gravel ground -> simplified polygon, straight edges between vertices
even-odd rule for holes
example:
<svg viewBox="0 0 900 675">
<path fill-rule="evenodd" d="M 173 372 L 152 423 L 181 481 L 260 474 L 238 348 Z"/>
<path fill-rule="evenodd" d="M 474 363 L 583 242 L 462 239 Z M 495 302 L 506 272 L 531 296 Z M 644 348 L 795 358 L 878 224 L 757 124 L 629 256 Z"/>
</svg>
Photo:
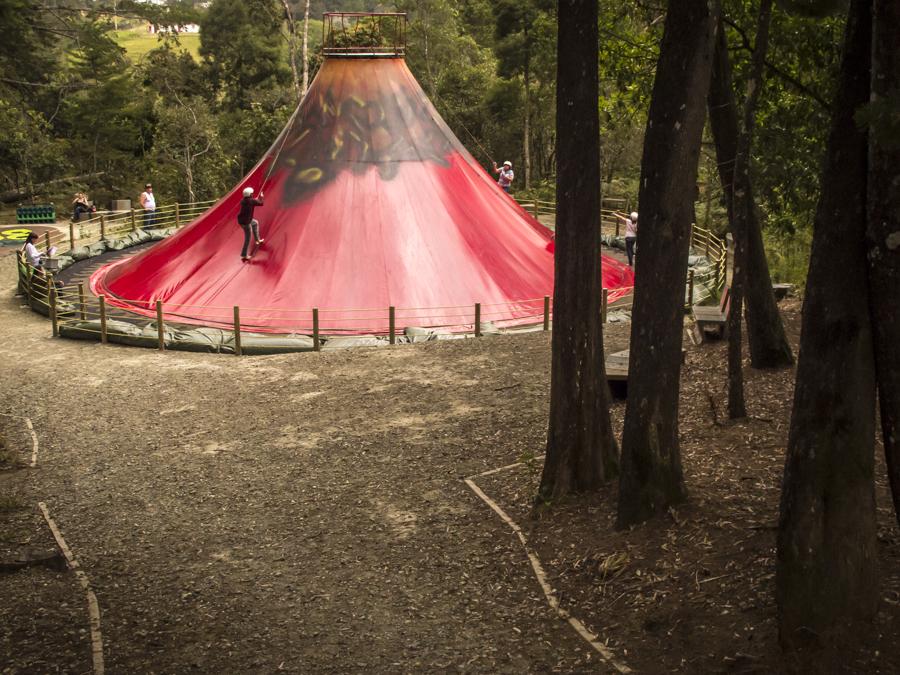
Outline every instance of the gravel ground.
<svg viewBox="0 0 900 675">
<path fill-rule="evenodd" d="M 4 412 L 30 416 L 42 443 L 37 468 L 3 473 L 3 490 L 15 491 L 28 514 L 39 500 L 45 502 L 95 589 L 101 610 L 105 661 L 109 672 L 357 672 L 464 671 L 471 672 L 608 671 L 595 652 L 549 609 L 517 539 L 460 479 L 542 450 L 545 431 L 549 339 L 543 333 L 399 347 L 248 358 L 147 350 L 52 339 L 48 321 L 24 309 L 14 296 L 14 264 L 0 259 L 0 375 Z M 21 572 L 2 578 L 9 602 L 1 601 L 0 638 L 5 647 L 0 672 L 90 670 L 90 646 L 84 600 L 76 584 L 55 572 L 33 569 L 28 574 L 46 576 L 51 600 L 31 595 Z M 627 325 L 609 339 L 624 348 Z M 44 619 L 28 631 L 22 625 L 43 611 Z M 81 637 L 81 653 L 70 644 Z"/>
</svg>

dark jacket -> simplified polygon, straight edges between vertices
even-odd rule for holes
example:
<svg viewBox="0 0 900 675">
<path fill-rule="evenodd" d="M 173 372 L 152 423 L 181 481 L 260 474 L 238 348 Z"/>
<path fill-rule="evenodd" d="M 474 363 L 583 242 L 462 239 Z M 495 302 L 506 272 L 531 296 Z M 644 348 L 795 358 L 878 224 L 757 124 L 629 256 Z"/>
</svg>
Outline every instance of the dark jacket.
<svg viewBox="0 0 900 675">
<path fill-rule="evenodd" d="M 254 207 L 263 205 L 263 200 L 252 197 L 242 197 L 240 204 L 240 210 L 237 219 L 238 223 L 242 225 L 249 225 L 253 219 Z"/>
</svg>

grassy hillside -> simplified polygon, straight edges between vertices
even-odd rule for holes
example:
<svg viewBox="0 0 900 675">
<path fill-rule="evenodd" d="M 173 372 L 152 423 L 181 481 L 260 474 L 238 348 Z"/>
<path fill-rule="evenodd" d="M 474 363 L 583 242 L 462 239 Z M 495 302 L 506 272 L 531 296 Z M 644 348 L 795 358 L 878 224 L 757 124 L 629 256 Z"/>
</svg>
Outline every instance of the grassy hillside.
<svg viewBox="0 0 900 675">
<path fill-rule="evenodd" d="M 144 26 L 119 31 L 113 34 L 119 45 L 125 49 L 129 58 L 136 63 L 140 61 L 144 55 L 161 44 L 161 40 L 157 35 L 149 33 Z M 200 42 L 198 34 L 182 34 L 178 39 L 182 49 L 190 53 L 195 59 L 199 59 L 198 51 Z"/>
</svg>

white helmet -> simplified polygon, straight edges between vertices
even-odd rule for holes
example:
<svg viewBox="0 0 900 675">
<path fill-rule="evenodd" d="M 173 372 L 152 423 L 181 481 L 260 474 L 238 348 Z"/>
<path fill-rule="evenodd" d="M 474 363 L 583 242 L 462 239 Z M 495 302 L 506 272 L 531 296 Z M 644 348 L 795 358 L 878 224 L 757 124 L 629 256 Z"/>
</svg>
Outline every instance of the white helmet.
<svg viewBox="0 0 900 675">
<path fill-rule="evenodd" d="M 511 168 L 512 168 L 512 164 L 511 161 L 508 160 L 503 163 L 504 166 L 508 166 Z"/>
<path fill-rule="evenodd" d="M 243 191 L 243 196 L 245 197 L 249 197 L 253 196 L 255 190 L 251 187 L 246 187 Z"/>
<path fill-rule="evenodd" d="M 630 215 L 630 219 L 633 221 L 637 221 L 638 219 L 638 213 L 636 212 L 632 212 Z"/>
</svg>

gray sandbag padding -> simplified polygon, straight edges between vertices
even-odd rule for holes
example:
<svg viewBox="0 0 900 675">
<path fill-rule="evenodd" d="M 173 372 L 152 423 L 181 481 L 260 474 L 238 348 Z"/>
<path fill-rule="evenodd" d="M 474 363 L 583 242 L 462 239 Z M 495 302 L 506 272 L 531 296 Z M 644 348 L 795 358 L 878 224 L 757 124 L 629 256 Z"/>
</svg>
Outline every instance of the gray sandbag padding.
<svg viewBox="0 0 900 675">
<path fill-rule="evenodd" d="M 404 328 L 404 334 L 410 343 L 419 343 L 431 341 L 439 339 L 439 332 L 435 329 L 430 329 L 419 327 L 410 327 L 412 326 Z"/>
<path fill-rule="evenodd" d="M 88 257 L 93 257 L 101 255 L 108 250 L 107 242 L 102 240 L 91 244 L 87 246 L 89 253 Z"/>
<path fill-rule="evenodd" d="M 313 341 L 310 336 L 294 334 L 278 335 L 241 332 L 241 339 L 242 353 L 246 355 L 259 355 L 278 354 L 290 352 L 313 351 Z M 229 339 L 224 346 L 234 351 L 234 337 L 229 335 Z"/>
<path fill-rule="evenodd" d="M 482 335 L 497 335 L 501 334 L 501 330 L 492 322 L 482 322 L 480 325 Z"/>
<path fill-rule="evenodd" d="M 75 261 L 80 261 L 91 257 L 91 252 L 87 246 L 82 246 L 71 250 L 68 255 Z"/>
<path fill-rule="evenodd" d="M 155 323 L 151 323 L 142 327 L 130 324 L 136 331 L 123 331 L 114 335 L 109 328 L 110 333 L 109 337 L 109 341 L 130 346 L 158 348 L 158 335 Z M 164 328 L 164 341 L 167 345 L 173 340 L 173 331 Z"/>
<path fill-rule="evenodd" d="M 167 347 L 177 350 L 214 353 L 233 353 L 233 332 L 216 328 L 200 327 L 195 329 L 183 330 L 177 330 L 173 333 L 171 344 L 167 343 Z"/>
<path fill-rule="evenodd" d="M 352 347 L 372 347 L 386 345 L 390 344 L 388 337 L 380 337 L 372 335 L 360 335 L 358 336 L 336 336 L 327 338 L 323 343 L 322 350 L 327 350 L 340 349 Z"/>
<path fill-rule="evenodd" d="M 94 319 L 68 323 L 60 324 L 60 335 L 68 338 L 100 341 L 101 323 L 99 319 Z M 133 324 L 118 320 L 107 320 L 107 330 L 110 341 L 113 341 L 113 332 L 118 337 L 130 336 L 135 337 L 141 335 L 141 329 Z"/>
<path fill-rule="evenodd" d="M 114 239 L 107 241 L 107 247 L 109 251 L 119 251 L 124 249 L 131 245 L 123 239 Z"/>
<path fill-rule="evenodd" d="M 176 228 L 159 228 L 147 230 L 144 232 L 150 236 L 150 240 L 154 241 L 158 241 L 166 238 L 176 231 Z"/>
<path fill-rule="evenodd" d="M 67 255 L 60 255 L 57 256 L 59 271 L 61 271 L 74 264 L 75 260 L 71 256 Z"/>
</svg>

